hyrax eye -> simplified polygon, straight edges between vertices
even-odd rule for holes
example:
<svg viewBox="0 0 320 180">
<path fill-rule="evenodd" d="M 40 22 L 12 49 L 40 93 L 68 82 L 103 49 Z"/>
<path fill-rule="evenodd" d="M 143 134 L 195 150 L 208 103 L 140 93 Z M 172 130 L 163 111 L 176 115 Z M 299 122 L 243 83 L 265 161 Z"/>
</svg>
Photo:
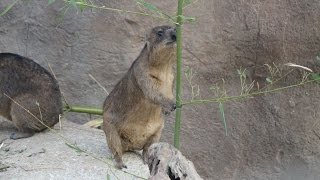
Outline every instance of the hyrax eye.
<svg viewBox="0 0 320 180">
<path fill-rule="evenodd" d="M 158 37 L 162 37 L 164 34 L 164 32 L 162 31 L 158 31 L 157 34 Z"/>
</svg>

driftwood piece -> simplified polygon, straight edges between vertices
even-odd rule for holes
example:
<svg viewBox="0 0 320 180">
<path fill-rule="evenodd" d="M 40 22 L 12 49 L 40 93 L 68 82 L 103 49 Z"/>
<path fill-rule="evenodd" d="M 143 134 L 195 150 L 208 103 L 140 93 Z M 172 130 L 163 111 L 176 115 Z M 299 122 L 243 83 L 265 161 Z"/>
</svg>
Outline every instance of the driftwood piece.
<svg viewBox="0 0 320 180">
<path fill-rule="evenodd" d="M 200 180 L 202 179 L 198 174 L 192 162 L 185 158 L 181 153 L 181 152 L 171 145 L 167 143 L 154 143 L 148 150 L 148 164 L 150 172 L 150 176 L 149 180 Z"/>
</svg>

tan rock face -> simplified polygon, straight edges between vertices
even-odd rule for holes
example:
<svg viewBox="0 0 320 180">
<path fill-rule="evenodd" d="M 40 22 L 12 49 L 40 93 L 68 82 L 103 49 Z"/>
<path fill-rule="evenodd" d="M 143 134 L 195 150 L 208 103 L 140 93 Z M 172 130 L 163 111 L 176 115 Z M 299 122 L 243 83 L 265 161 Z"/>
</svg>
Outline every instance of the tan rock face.
<svg viewBox="0 0 320 180">
<path fill-rule="evenodd" d="M 293 177 L 299 179 L 319 179 L 320 154 L 319 87 L 315 84 L 240 101 L 224 103 L 229 136 L 225 136 L 225 132 L 217 104 L 189 106 L 183 107 L 183 121 L 181 139 L 181 151 L 189 159 L 193 161 L 197 170 L 204 179 L 289 179 Z M 202 98 L 213 97 L 212 91 L 208 89 L 224 78 L 227 95 L 238 95 L 241 89 L 237 69 L 246 68 L 248 80 L 256 80 L 261 88 L 269 75 L 266 64 L 282 64 L 290 62 L 306 66 L 318 72 L 320 68 L 314 57 L 320 53 L 320 5 L 318 0 L 294 1 L 241 1 L 233 0 L 215 1 L 200 1 L 185 9 L 186 14 L 197 18 L 196 22 L 184 25 L 184 67 L 189 66 L 197 73 L 193 81 L 199 85 Z M 34 1 L 28 4 L 18 4 L 5 16 L 0 18 L 0 51 L 17 53 L 39 60 L 44 67 L 49 60 L 59 81 L 61 89 L 71 104 L 101 105 L 106 95 L 102 89 L 87 74 L 92 75 L 110 91 L 127 70 L 142 48 L 145 33 L 150 27 L 167 23 L 162 21 L 134 15 L 126 15 L 108 11 L 90 10 L 78 14 L 74 11 L 68 11 L 61 20 L 57 20 L 62 4 L 57 3 L 47 7 L 47 2 Z M 120 1 L 113 0 L 99 2 L 107 6 L 133 10 L 139 10 L 132 1 Z M 174 114 L 167 119 L 162 137 L 162 141 L 173 142 L 173 134 Z M 299 82 L 303 73 L 297 69 L 276 86 L 283 86 Z M 176 8 L 175 1 L 152 1 L 160 8 L 173 14 Z M 86 122 L 91 116 L 70 114 L 68 118 L 79 123 Z M 190 89 L 185 80 L 183 99 L 190 99 Z M 10 0 L 1 0 L 0 8 L 10 3 Z"/>
</svg>

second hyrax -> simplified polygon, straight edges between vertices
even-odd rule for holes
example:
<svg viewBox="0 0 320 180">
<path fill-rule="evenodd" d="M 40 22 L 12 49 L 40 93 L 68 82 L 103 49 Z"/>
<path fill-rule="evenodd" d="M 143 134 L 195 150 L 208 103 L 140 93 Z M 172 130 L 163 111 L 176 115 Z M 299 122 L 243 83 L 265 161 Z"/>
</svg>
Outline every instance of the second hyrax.
<svg viewBox="0 0 320 180">
<path fill-rule="evenodd" d="M 139 150 L 143 150 L 143 158 L 146 163 L 147 151 L 150 145 L 159 141 L 164 124 L 162 113 L 167 114 L 171 111 L 175 111 L 175 103 L 173 93 L 174 72 L 173 67 L 175 63 L 176 45 L 176 32 L 175 28 L 168 26 L 159 26 L 152 29 L 147 36 L 147 41 L 143 49 L 138 57 L 133 63 L 128 71 L 125 75 L 118 83 L 106 99 L 103 106 L 103 127 L 109 148 L 112 152 L 116 163 L 116 167 L 121 168 L 126 167 L 122 160 L 122 154 L 127 151 Z"/>
<path fill-rule="evenodd" d="M 30 59 L 15 54 L 7 53 L 0 53 L 0 115 L 13 122 L 13 123 L 20 132 L 14 133 L 9 137 L 12 139 L 26 138 L 31 136 L 36 132 L 44 130 L 47 126 L 51 127 L 59 121 L 59 114 L 62 114 L 62 106 L 61 95 L 57 81 L 54 78 L 48 71 Z M 31 114 L 35 116 L 34 118 Z"/>
</svg>

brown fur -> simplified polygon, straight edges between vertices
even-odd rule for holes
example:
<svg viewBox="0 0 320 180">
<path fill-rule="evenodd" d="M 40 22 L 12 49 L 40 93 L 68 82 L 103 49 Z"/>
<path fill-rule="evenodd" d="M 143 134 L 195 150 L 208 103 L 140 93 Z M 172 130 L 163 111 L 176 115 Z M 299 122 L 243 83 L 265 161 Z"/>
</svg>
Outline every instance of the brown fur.
<svg viewBox="0 0 320 180">
<path fill-rule="evenodd" d="M 118 83 L 106 99 L 103 108 L 104 112 L 103 117 L 103 129 L 106 135 L 108 145 L 114 156 L 118 168 L 126 167 L 122 160 L 122 154 L 127 151 L 139 150 L 143 150 L 144 161 L 146 158 L 146 152 L 151 144 L 159 141 L 164 124 L 162 116 L 162 112 L 167 114 L 175 109 L 175 103 L 173 93 L 173 84 L 174 80 L 173 67 L 175 63 L 176 42 L 175 29 L 168 26 L 160 26 L 152 29 L 148 37 L 147 42 L 137 59 L 133 63 L 131 67 L 122 79 Z"/>
<path fill-rule="evenodd" d="M 36 132 L 46 129 L 46 127 L 22 108 L 23 107 L 30 111 L 35 116 L 43 121 L 43 123 L 50 127 L 57 123 L 59 119 L 59 114 L 62 114 L 62 108 L 61 95 L 58 84 L 51 74 L 41 66 L 30 59 L 15 54 L 7 53 L 0 53 L 0 115 L 13 122 L 19 132 L 11 134 L 11 139 L 16 139 L 30 137 Z M 8 96 L 18 103 L 18 105 L 7 97 Z"/>
</svg>

